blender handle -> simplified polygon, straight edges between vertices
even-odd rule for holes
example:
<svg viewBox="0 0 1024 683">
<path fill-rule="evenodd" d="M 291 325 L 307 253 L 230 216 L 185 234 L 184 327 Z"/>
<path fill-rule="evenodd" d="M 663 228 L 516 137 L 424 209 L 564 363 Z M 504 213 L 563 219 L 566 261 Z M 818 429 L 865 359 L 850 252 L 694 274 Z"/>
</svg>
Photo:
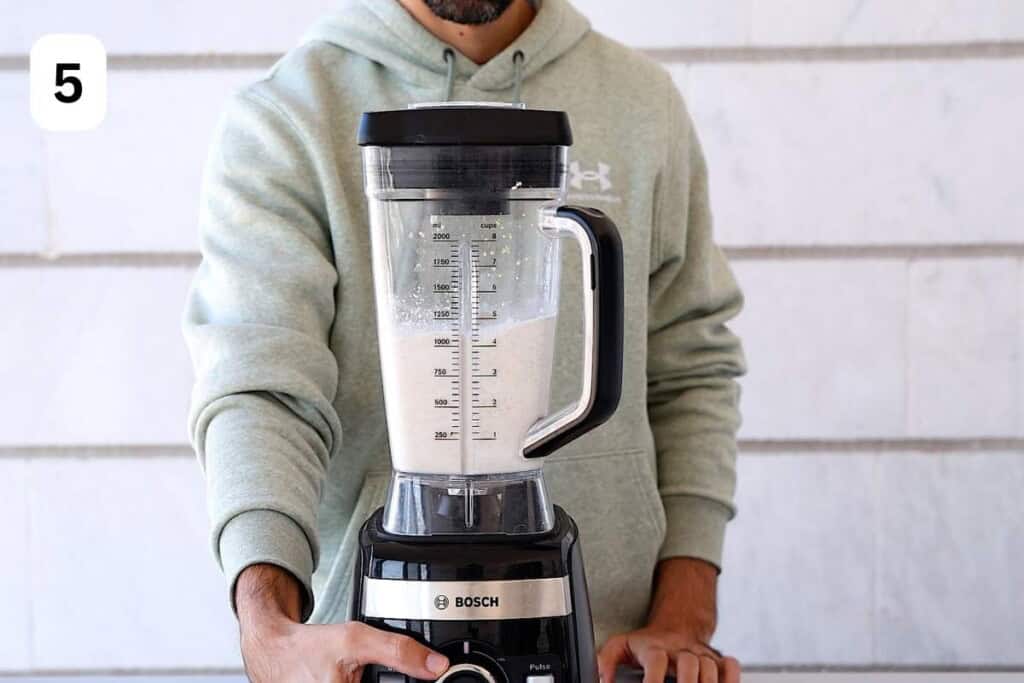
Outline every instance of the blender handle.
<svg viewBox="0 0 1024 683">
<path fill-rule="evenodd" d="M 582 394 L 578 402 L 538 422 L 527 435 L 523 449 L 524 458 L 539 458 L 547 455 L 602 424 L 615 412 L 621 396 L 623 361 L 624 298 L 623 287 L 623 252 L 621 238 L 613 220 L 597 209 L 566 205 L 548 213 L 543 224 L 543 229 L 574 237 L 580 247 L 583 278 L 584 357 Z"/>
</svg>

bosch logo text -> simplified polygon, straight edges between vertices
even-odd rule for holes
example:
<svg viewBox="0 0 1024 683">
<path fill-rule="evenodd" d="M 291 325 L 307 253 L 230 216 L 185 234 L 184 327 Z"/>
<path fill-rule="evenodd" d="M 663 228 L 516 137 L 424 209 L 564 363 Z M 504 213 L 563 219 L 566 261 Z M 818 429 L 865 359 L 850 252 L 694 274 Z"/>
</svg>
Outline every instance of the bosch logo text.
<svg viewBox="0 0 1024 683">
<path fill-rule="evenodd" d="M 457 608 L 478 608 L 482 607 L 495 608 L 499 607 L 499 596 L 456 596 L 454 600 L 454 606 Z"/>
</svg>

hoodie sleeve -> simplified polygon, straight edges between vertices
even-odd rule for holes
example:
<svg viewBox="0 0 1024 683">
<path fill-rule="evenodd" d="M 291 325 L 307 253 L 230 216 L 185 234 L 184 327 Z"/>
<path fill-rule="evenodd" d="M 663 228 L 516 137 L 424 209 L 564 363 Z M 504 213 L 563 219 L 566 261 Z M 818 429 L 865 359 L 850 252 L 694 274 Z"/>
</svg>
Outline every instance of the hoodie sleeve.
<svg viewBox="0 0 1024 683">
<path fill-rule="evenodd" d="M 696 557 L 720 567 L 726 522 L 734 515 L 735 468 L 739 389 L 735 379 L 746 370 L 739 339 L 725 326 L 742 308 L 742 296 L 722 251 L 713 240 L 706 167 L 701 148 L 679 93 L 669 80 L 667 155 L 656 189 L 652 270 L 649 283 L 648 411 L 656 443 L 659 488 L 667 519 L 667 532 L 659 557 Z"/>
<path fill-rule="evenodd" d="M 196 376 L 189 421 L 190 437 L 205 475 L 214 552 L 230 585 L 233 606 L 235 581 L 243 569 L 255 563 L 270 563 L 291 571 L 305 589 L 303 620 L 312 612 L 311 576 L 317 563 L 316 511 L 328 460 L 341 444 L 341 425 L 333 405 L 338 379 L 337 362 L 327 342 L 335 314 L 334 290 L 337 280 L 319 181 L 300 135 L 283 113 L 249 90 L 235 97 L 222 119 L 208 158 L 201 197 L 200 240 L 203 258 L 190 292 L 183 322 Z"/>
</svg>

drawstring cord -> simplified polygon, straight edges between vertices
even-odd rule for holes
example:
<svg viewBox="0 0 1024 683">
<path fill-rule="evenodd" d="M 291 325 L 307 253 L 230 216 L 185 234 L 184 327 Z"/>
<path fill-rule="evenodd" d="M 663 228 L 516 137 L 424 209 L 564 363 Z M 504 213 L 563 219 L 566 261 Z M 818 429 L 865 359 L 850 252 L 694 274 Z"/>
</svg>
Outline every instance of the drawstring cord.
<svg viewBox="0 0 1024 683">
<path fill-rule="evenodd" d="M 517 50 L 513 56 L 514 75 L 513 90 L 513 101 L 517 103 L 522 103 L 521 91 L 523 72 L 523 65 L 525 56 L 522 50 Z"/>
<path fill-rule="evenodd" d="M 453 93 L 455 70 L 455 54 L 453 49 L 449 47 L 444 49 L 444 60 L 447 65 L 447 70 L 446 83 L 443 101 L 446 102 L 450 101 Z"/>
<path fill-rule="evenodd" d="M 455 54 L 453 49 L 449 47 L 444 50 L 443 57 L 447 67 L 447 71 L 443 101 L 447 102 L 451 101 L 454 89 L 455 69 Z M 523 75 L 523 65 L 525 60 L 525 56 L 522 50 L 517 50 L 513 56 L 514 75 L 513 86 L 513 101 L 516 103 L 522 103 L 522 98 L 521 94 Z"/>
</svg>

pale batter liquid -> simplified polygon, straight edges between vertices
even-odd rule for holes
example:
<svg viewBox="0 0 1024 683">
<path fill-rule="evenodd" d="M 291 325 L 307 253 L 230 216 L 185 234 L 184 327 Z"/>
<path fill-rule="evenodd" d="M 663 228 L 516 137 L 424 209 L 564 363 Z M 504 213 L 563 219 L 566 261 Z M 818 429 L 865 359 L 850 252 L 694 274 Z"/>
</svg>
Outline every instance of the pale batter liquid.
<svg viewBox="0 0 1024 683">
<path fill-rule="evenodd" d="M 522 444 L 531 426 L 548 413 L 556 320 L 554 316 L 481 327 L 477 341 L 449 337 L 435 330 L 405 335 L 384 331 L 381 338 L 382 368 L 393 468 L 406 473 L 477 474 L 514 472 L 537 468 L 541 463 L 521 457 Z"/>
</svg>

